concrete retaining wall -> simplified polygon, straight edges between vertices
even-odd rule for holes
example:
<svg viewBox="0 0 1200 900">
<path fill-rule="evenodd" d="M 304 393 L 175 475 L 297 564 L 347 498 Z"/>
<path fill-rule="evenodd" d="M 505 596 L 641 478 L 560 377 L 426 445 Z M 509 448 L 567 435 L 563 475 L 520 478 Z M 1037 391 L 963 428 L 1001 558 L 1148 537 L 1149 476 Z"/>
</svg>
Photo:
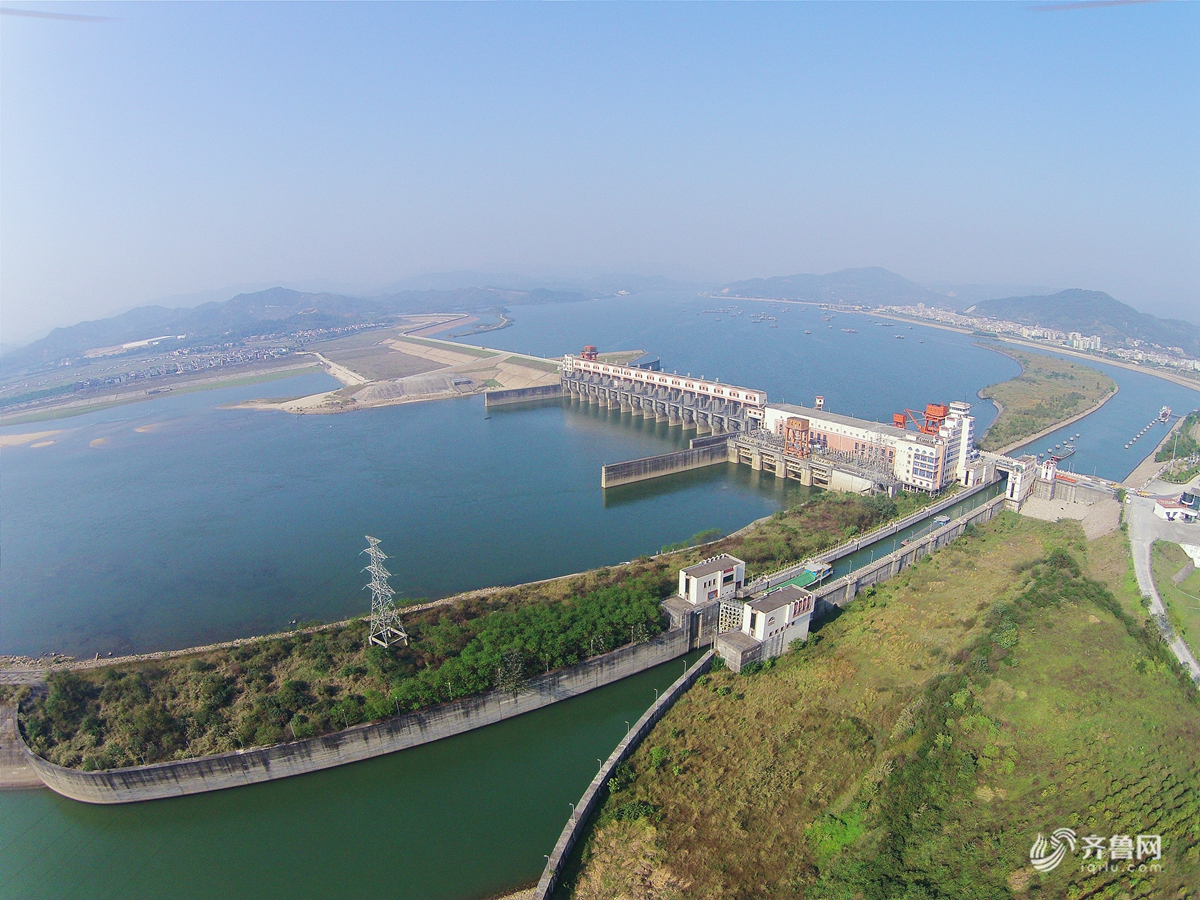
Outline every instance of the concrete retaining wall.
<svg viewBox="0 0 1200 900">
<path fill-rule="evenodd" d="M 819 619 L 853 599 L 863 589 L 893 577 L 922 558 L 947 545 L 961 535 L 968 526 L 988 521 L 1004 509 L 1005 497 L 999 496 L 948 524 L 905 546 L 813 591 L 815 598 L 813 620 Z"/>
<path fill-rule="evenodd" d="M 728 434 L 720 434 L 718 435 L 709 435 L 700 437 L 692 438 L 689 443 L 689 448 L 694 449 L 721 444 L 727 445 L 730 439 Z"/>
<path fill-rule="evenodd" d="M 533 387 L 513 389 L 489 391 L 485 393 L 485 409 L 504 405 L 559 399 L 564 396 L 561 384 L 553 384 Z"/>
<path fill-rule="evenodd" d="M 361 725 L 329 735 L 262 748 L 145 766 L 89 772 L 59 767 L 32 753 L 22 739 L 19 745 L 46 786 L 65 796 L 88 803 L 109 804 L 168 798 L 252 784 L 330 768 L 402 750 L 489 725 L 607 685 L 685 654 L 688 650 L 688 632 L 676 630 L 534 679 L 518 693 L 495 691 L 372 724 Z"/>
<path fill-rule="evenodd" d="M 671 707 L 711 665 L 715 654 L 710 650 L 667 689 L 637 722 L 601 767 L 581 797 L 550 855 L 545 869 L 530 900 L 546 900 L 553 891 L 563 864 L 567 859 L 578 838 L 584 831 L 590 817 L 603 798 L 605 787 L 615 768 L 628 758 L 654 726 Z"/>
<path fill-rule="evenodd" d="M 721 443 L 603 466 L 601 483 L 603 488 L 638 482 L 654 478 L 725 462 L 730 458 L 725 442 Z"/>
<path fill-rule="evenodd" d="M 950 507 L 994 486 L 994 482 L 977 486 L 943 499 L 932 505 L 868 533 L 851 539 L 812 558 L 757 578 L 743 588 L 739 596 L 760 592 L 782 583 L 802 573 L 809 563 L 818 562 L 832 564 L 838 560 L 878 541 L 894 534 L 912 525 L 930 518 Z"/>
</svg>

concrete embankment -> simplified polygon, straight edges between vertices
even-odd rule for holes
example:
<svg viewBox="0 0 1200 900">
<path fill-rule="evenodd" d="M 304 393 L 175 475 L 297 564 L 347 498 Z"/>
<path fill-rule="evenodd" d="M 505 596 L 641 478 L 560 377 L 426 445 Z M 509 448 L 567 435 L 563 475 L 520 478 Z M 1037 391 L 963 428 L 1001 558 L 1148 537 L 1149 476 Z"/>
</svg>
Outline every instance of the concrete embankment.
<svg viewBox="0 0 1200 900">
<path fill-rule="evenodd" d="M 1181 416 L 1168 430 L 1166 434 L 1162 439 L 1127 477 L 1122 483 L 1125 487 L 1137 490 L 1145 488 L 1168 466 L 1169 462 L 1156 462 L 1156 457 L 1159 451 L 1168 448 L 1173 440 L 1176 432 L 1187 418 Z"/>
<path fill-rule="evenodd" d="M 885 581 L 961 536 L 967 527 L 987 522 L 1004 509 L 1005 497 L 999 496 L 922 537 L 842 577 L 813 590 L 815 598 L 813 618 L 818 619 L 852 600 L 859 592 L 872 585 Z"/>
<path fill-rule="evenodd" d="M 0 790 L 31 788 L 42 788 L 43 784 L 24 753 L 16 730 L 16 708 L 12 703 L 0 704 Z"/>
<path fill-rule="evenodd" d="M 490 408 L 507 405 L 520 404 L 550 400 L 557 400 L 564 397 L 561 384 L 555 384 L 513 389 L 489 391 L 485 393 L 485 408 Z"/>
<path fill-rule="evenodd" d="M 601 484 L 605 488 L 634 483 L 654 478 L 727 462 L 730 457 L 726 444 L 722 442 L 690 449 L 603 466 Z"/>
<path fill-rule="evenodd" d="M 868 533 L 851 539 L 812 558 L 759 577 L 748 583 L 744 590 L 747 594 L 760 592 L 783 583 L 801 574 L 810 563 L 826 563 L 831 565 L 843 558 L 920 522 L 929 519 L 947 509 L 994 487 L 994 482 L 977 486 L 954 494 L 898 520 L 884 525 Z"/>
<path fill-rule="evenodd" d="M 495 691 L 328 735 L 262 748 L 145 766 L 89 772 L 57 766 L 32 753 L 18 735 L 21 748 L 34 771 L 46 785 L 64 796 L 89 803 L 115 804 L 182 796 L 274 780 L 364 760 L 435 741 L 517 716 L 609 684 L 684 655 L 688 650 L 688 637 L 685 631 L 670 631 L 638 644 L 627 646 L 579 664 L 532 679 L 519 692 Z"/>
<path fill-rule="evenodd" d="M 578 839 L 585 829 L 590 817 L 603 798 L 606 784 L 617 766 L 628 758 L 654 726 L 673 705 L 711 665 L 715 654 L 710 649 L 673 684 L 641 717 L 601 767 L 576 805 L 550 856 L 542 876 L 532 895 L 532 900 L 546 900 L 553 891 L 562 867 Z"/>
</svg>

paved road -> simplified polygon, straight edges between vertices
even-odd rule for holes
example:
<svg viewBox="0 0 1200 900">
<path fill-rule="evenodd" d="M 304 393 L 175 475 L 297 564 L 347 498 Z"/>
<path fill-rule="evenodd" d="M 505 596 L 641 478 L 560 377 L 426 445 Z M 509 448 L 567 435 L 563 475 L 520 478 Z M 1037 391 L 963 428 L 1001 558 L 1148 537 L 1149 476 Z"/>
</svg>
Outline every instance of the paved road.
<svg viewBox="0 0 1200 900">
<path fill-rule="evenodd" d="M 1182 665 L 1187 668 L 1194 680 L 1200 683 L 1200 663 L 1186 643 L 1166 625 L 1166 611 L 1153 582 L 1151 553 L 1154 540 L 1165 540 L 1177 543 L 1200 543 L 1200 524 L 1187 524 L 1166 522 L 1153 514 L 1154 498 L 1131 496 L 1131 501 L 1127 508 L 1130 540 L 1136 576 L 1141 593 L 1150 600 L 1150 610 L 1159 622 L 1172 650 Z"/>
</svg>

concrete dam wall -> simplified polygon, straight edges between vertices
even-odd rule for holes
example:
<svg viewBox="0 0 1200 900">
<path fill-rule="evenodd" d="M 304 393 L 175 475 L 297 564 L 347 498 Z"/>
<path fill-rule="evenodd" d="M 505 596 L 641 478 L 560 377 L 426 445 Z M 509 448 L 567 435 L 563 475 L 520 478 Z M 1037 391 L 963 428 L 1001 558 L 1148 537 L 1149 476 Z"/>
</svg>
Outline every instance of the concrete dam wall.
<svg viewBox="0 0 1200 900">
<path fill-rule="evenodd" d="M 265 747 L 159 764 L 89 772 L 56 766 L 33 753 L 20 737 L 20 745 L 31 766 L 48 787 L 69 798 L 96 804 L 115 804 L 182 796 L 274 780 L 364 760 L 428 743 L 508 719 L 609 684 L 684 655 L 688 650 L 688 632 L 675 630 L 531 680 L 519 692 L 495 691 L 370 724 L 361 725 L 328 735 Z"/>
<path fill-rule="evenodd" d="M 603 466 L 601 484 L 605 488 L 633 483 L 729 461 L 729 454 L 725 441 L 717 443 L 680 451 Z"/>
<path fill-rule="evenodd" d="M 564 396 L 561 384 L 554 384 L 523 388 L 489 391 L 485 393 L 485 408 L 489 408 L 508 405 L 559 399 Z"/>
</svg>

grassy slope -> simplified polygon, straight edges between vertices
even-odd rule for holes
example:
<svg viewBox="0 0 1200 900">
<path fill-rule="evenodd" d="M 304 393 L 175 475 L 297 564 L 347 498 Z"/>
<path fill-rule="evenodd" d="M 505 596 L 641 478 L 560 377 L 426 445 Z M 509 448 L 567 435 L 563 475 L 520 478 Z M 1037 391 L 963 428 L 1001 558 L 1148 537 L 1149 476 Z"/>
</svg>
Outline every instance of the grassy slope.
<svg viewBox="0 0 1200 900">
<path fill-rule="evenodd" d="M 1115 609 L 1145 616 L 1131 582 L 1124 535 L 1117 533 L 1086 547 L 1077 525 L 1037 523 L 1007 513 L 857 602 L 819 631 L 820 639 L 750 678 L 719 671 L 688 694 L 658 725 L 631 760 L 634 783 L 610 796 L 587 843 L 573 894 L 578 898 L 897 897 L 1120 896 L 1103 885 L 1111 873 L 1078 880 L 1065 867 L 1042 881 L 1028 866 L 1028 849 L 1037 833 L 1075 824 L 1083 833 L 1162 833 L 1168 846 L 1163 872 L 1131 896 L 1177 897 L 1180 885 L 1200 890 L 1200 768 L 1197 706 L 1153 643 L 1144 643 L 1103 606 L 1086 599 L 1032 612 L 1011 629 L 987 618 L 998 601 L 1013 599 L 1030 574 L 1022 568 L 1060 546 L 1086 561 L 1086 574 L 1113 590 Z M 999 631 L 1010 646 L 993 673 L 975 676 L 971 643 Z M 924 760 L 955 753 L 968 772 L 940 787 Z"/>
<path fill-rule="evenodd" d="M 1178 545 L 1158 540 L 1153 546 L 1153 574 L 1157 590 L 1166 607 L 1171 624 L 1195 652 L 1200 652 L 1200 570 L 1194 571 L 1177 587 L 1171 578 L 1188 562 L 1188 557 Z"/>
<path fill-rule="evenodd" d="M 1087 410 L 1113 392 L 1116 386 L 1112 379 L 1097 370 L 1064 359 L 1008 348 L 1001 351 L 1018 361 L 1023 371 L 1014 379 L 984 388 L 978 394 L 983 398 L 996 400 L 1004 409 L 980 441 L 981 449 L 994 450 L 1035 434 L 1057 423 Z"/>
<path fill-rule="evenodd" d="M 365 624 L 358 621 L 299 638 L 267 638 L 245 647 L 168 660 L 130 663 L 53 678 L 50 699 L 35 702 L 26 718 L 39 751 L 58 764 L 104 768 L 271 744 L 295 735 L 303 737 L 421 707 L 490 688 L 476 673 L 438 675 L 450 659 L 449 674 L 481 618 L 492 612 L 580 598 L 615 584 L 639 581 L 652 586 L 656 598 L 671 592 L 678 568 L 724 550 L 747 558 L 751 575 L 829 547 L 923 502 L 906 495 L 899 504 L 849 495 L 821 494 L 816 499 L 770 517 L 743 534 L 709 545 L 565 579 L 496 590 L 486 596 L 404 617 L 412 642 L 404 649 L 365 648 Z M 621 644 L 612 635 L 597 645 L 557 652 L 558 666 Z M 530 636 L 522 650 L 527 676 L 539 673 L 542 640 Z"/>
</svg>

